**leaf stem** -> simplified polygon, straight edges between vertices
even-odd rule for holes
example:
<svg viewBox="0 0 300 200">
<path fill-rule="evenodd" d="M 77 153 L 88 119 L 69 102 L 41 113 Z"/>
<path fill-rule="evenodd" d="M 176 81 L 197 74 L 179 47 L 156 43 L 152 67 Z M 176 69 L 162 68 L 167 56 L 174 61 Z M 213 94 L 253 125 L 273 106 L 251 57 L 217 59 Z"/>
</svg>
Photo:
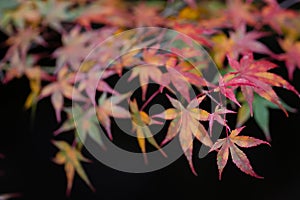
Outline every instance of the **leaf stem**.
<svg viewBox="0 0 300 200">
<path fill-rule="evenodd" d="M 150 96 L 148 100 L 147 98 L 147 101 L 142 105 L 144 106 L 142 106 L 140 111 L 143 111 L 147 105 L 151 102 L 151 99 L 152 101 L 154 97 L 155 97 L 161 92 L 161 88 L 160 88 Z M 162 85 L 161 87 L 163 87 Z"/>
</svg>

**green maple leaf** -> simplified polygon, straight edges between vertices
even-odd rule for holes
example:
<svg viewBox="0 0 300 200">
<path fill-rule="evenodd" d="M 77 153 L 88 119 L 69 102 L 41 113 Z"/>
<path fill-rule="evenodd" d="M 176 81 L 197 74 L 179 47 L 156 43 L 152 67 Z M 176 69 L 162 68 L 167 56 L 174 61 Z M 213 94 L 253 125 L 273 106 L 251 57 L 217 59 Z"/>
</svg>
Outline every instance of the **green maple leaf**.
<svg viewBox="0 0 300 200">
<path fill-rule="evenodd" d="M 259 127 L 260 127 L 264 134 L 267 140 L 270 141 L 271 139 L 269 127 L 269 118 L 270 120 L 269 113 L 269 109 L 280 109 L 279 106 L 271 102 L 266 100 L 258 95 L 254 95 L 253 106 L 253 116 L 255 121 Z M 240 108 L 239 108 L 237 116 L 237 122 L 236 126 L 239 127 L 243 125 L 249 119 L 251 115 L 250 113 L 250 109 L 248 103 L 245 102 L 247 101 L 242 101 L 244 102 Z M 290 112 L 294 112 L 297 110 L 293 108 L 282 102 L 282 106 L 288 111 Z"/>
</svg>

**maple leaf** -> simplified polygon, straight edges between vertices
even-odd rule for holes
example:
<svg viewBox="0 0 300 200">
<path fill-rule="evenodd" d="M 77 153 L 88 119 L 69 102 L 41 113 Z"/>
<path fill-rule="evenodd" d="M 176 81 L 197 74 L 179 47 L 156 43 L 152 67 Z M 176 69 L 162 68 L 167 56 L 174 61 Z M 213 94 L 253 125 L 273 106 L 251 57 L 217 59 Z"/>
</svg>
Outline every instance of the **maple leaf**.
<svg viewBox="0 0 300 200">
<path fill-rule="evenodd" d="M 255 173 L 246 155 L 236 146 L 244 147 L 242 148 L 247 148 L 257 146 L 261 144 L 266 144 L 270 146 L 268 142 L 257 139 L 252 137 L 246 136 L 239 136 L 239 133 L 246 127 L 241 127 L 232 131 L 230 135 L 227 138 L 219 139 L 215 143 L 212 147 L 210 151 L 210 152 L 213 151 L 218 150 L 217 158 L 217 162 L 219 173 L 219 179 L 221 179 L 222 174 L 223 170 L 227 163 L 229 155 L 229 150 L 234 164 L 243 172 L 254 177 L 259 178 L 263 178 Z"/>
<path fill-rule="evenodd" d="M 94 187 L 93 187 L 88 178 L 80 162 L 82 161 L 86 162 L 90 162 L 89 160 L 82 155 L 80 151 L 79 151 L 74 147 L 71 146 L 67 143 L 63 141 L 53 141 L 53 144 L 60 150 L 56 155 L 53 160 L 56 163 L 60 165 L 64 165 L 64 167 L 67 179 L 67 184 L 66 195 L 69 197 L 72 189 L 74 177 L 76 172 L 85 183 L 89 186 L 92 191 L 95 191 Z"/>
<path fill-rule="evenodd" d="M 297 13 L 298 12 L 292 11 L 294 10 L 285 9 L 280 6 L 276 0 L 263 0 L 268 4 L 262 8 L 261 15 L 261 21 L 265 24 L 267 24 L 274 29 L 277 33 L 282 34 L 282 30 L 286 27 L 289 27 L 289 22 L 294 19 L 298 17 L 299 17 Z M 293 29 L 295 27 L 290 27 L 291 28 Z"/>
<path fill-rule="evenodd" d="M 92 50 L 94 41 L 93 41 L 96 37 L 96 32 L 92 31 L 83 33 L 80 33 L 80 27 L 76 26 L 71 30 L 69 34 L 63 34 L 62 36 L 62 40 L 63 46 L 57 49 L 53 52 L 53 56 L 58 59 L 57 60 L 55 72 L 56 70 L 56 72 L 61 69 L 64 65 L 68 64 L 72 69 L 76 71 L 80 66 L 82 62 Z"/>
<path fill-rule="evenodd" d="M 278 66 L 268 61 L 264 60 L 254 61 L 252 53 L 243 56 L 243 57 L 239 62 L 235 60 L 228 56 L 229 64 L 235 71 L 229 73 L 224 76 L 233 77 L 228 79 L 228 83 L 237 81 L 245 81 L 246 85 L 240 85 L 243 94 L 249 105 L 251 113 L 252 115 L 252 111 L 253 93 L 254 91 L 261 96 L 267 100 L 277 105 L 288 115 L 285 109 L 282 105 L 279 98 L 275 92 L 272 88 L 272 86 L 281 87 L 289 90 L 293 92 L 300 97 L 300 96 L 296 89 L 288 82 L 281 77 L 277 75 L 267 71 Z"/>
<path fill-rule="evenodd" d="M 6 70 L 5 78 L 4 76 L 3 82 L 6 83 L 10 81 L 15 78 L 21 78 L 24 74 L 29 80 L 29 82 L 31 91 L 26 100 L 25 103 L 24 107 L 27 109 L 36 104 L 38 99 L 38 96 L 40 92 L 41 88 L 41 80 L 52 81 L 53 77 L 49 75 L 44 71 L 43 71 L 41 67 L 35 64 L 37 60 L 37 57 L 29 55 L 27 56 L 25 61 L 22 60 L 20 56 L 20 52 L 19 51 L 15 51 L 13 55 L 9 58 L 10 60 L 8 64 L 8 68 L 4 69 Z M 4 62 L 3 65 L 1 65 L 5 68 Z"/>
<path fill-rule="evenodd" d="M 11 57 L 18 52 L 19 52 L 21 59 L 24 60 L 26 59 L 26 54 L 33 44 L 37 44 L 45 46 L 46 44 L 42 37 L 39 35 L 40 33 L 38 29 L 30 28 L 22 29 L 18 30 L 17 33 L 11 36 L 7 39 L 5 43 L 10 46 L 6 53 L 5 58 L 4 56 L 3 61 L 11 60 L 10 59 Z"/>
<path fill-rule="evenodd" d="M 215 111 L 213 113 L 209 114 L 208 118 L 209 122 L 210 136 L 212 136 L 212 132 L 213 126 L 214 121 L 216 121 L 220 124 L 224 126 L 229 130 L 230 130 L 229 126 L 227 124 L 227 120 L 225 119 L 225 115 L 227 114 L 234 113 L 236 112 L 232 111 L 220 106 L 221 105 L 217 105 L 215 108 Z M 224 117 L 221 116 L 224 115 Z"/>
<path fill-rule="evenodd" d="M 207 83 L 201 75 L 202 74 L 190 72 L 193 68 L 194 67 L 187 66 L 185 62 L 181 62 L 177 64 L 177 59 L 173 57 L 170 57 L 166 62 L 165 66 L 167 70 L 167 72 L 163 74 L 162 73 L 161 84 L 166 87 L 167 87 L 172 83 L 173 85 L 180 94 L 189 102 L 190 102 L 190 95 L 189 90 L 191 86 L 190 84 L 193 84 L 198 87 L 203 86 L 207 86 Z"/>
<path fill-rule="evenodd" d="M 148 115 L 148 114 L 143 111 L 140 111 L 137 104 L 136 100 L 134 100 L 129 103 L 131 112 L 132 122 L 132 130 L 136 133 L 139 146 L 144 156 L 144 160 L 147 165 L 148 161 L 146 155 L 146 140 L 153 146 L 159 150 L 164 157 L 168 157 L 167 156 L 157 143 L 153 136 L 149 127 L 151 123 L 151 119 Z"/>
<path fill-rule="evenodd" d="M 13 27 L 15 27 L 18 29 L 24 29 L 29 24 L 33 26 L 35 26 L 39 23 L 40 19 L 40 14 L 36 8 L 35 10 L 35 2 L 33 1 L 15 1 L 7 0 L 6 2 L 1 4 L 0 7 L 0 22 L 2 29 L 6 31 L 8 34 L 12 34 L 14 32 Z"/>
<path fill-rule="evenodd" d="M 245 2 L 242 0 L 228 0 L 226 4 L 226 8 L 224 11 L 224 13 L 226 17 L 226 19 L 232 23 L 233 27 L 237 28 L 241 25 L 246 22 L 248 24 L 253 26 L 257 24 L 257 22 L 259 19 L 259 13 L 255 7 L 247 1 Z"/>
<path fill-rule="evenodd" d="M 269 127 L 269 108 L 274 109 L 279 109 L 278 105 L 275 104 L 257 95 L 254 95 L 253 102 L 253 113 L 254 119 L 258 126 L 260 127 L 268 141 L 271 141 L 271 139 Z M 241 126 L 251 117 L 250 110 L 248 103 L 244 100 L 242 105 L 239 109 L 237 115 L 237 120 L 236 127 L 240 127 Z M 281 101 L 283 106 L 287 111 L 292 112 L 296 112 L 296 109 L 294 109 L 290 107 L 283 102 Z"/>
<path fill-rule="evenodd" d="M 115 72 L 111 70 L 101 70 L 97 67 L 95 67 L 91 69 L 86 73 L 77 73 L 77 77 L 78 87 L 79 92 L 84 90 L 94 105 L 96 104 L 95 101 L 95 93 L 94 89 L 98 90 L 96 91 L 108 92 L 112 94 L 118 94 L 118 92 L 111 88 L 104 80 L 106 78 L 114 74 L 115 74 Z"/>
<path fill-rule="evenodd" d="M 71 20 L 76 17 L 71 15 L 75 12 L 71 12 L 68 10 L 72 7 L 73 3 L 71 2 L 55 0 L 48 0 L 46 1 L 35 1 L 35 3 L 37 7 L 39 12 L 43 19 L 43 24 L 48 25 L 55 30 L 59 31 L 63 31 L 63 27 L 61 24 L 62 21 L 66 21 Z"/>
<path fill-rule="evenodd" d="M 72 108 L 65 108 L 68 118 L 62 125 L 61 127 L 54 132 L 55 136 L 63 132 L 69 131 L 75 129 L 78 137 L 79 135 L 79 139 L 83 142 L 85 142 L 87 137 L 88 136 L 98 144 L 101 148 L 105 149 L 105 147 L 101 137 L 101 133 L 98 127 L 99 126 L 99 122 L 97 118 L 94 114 L 94 112 L 93 108 L 86 109 L 82 108 L 79 104 L 75 104 Z"/>
<path fill-rule="evenodd" d="M 256 40 L 267 35 L 267 33 L 263 32 L 252 31 L 250 32 L 246 32 L 246 26 L 243 24 L 238 27 L 235 32 L 231 32 L 229 33 L 230 37 L 229 38 L 223 33 L 217 35 L 211 38 L 214 43 L 213 49 L 214 55 L 214 61 L 215 61 L 217 65 L 221 67 L 226 55 L 226 54 L 231 56 L 232 58 L 237 59 L 240 54 L 245 54 L 250 52 L 254 52 L 264 54 L 273 55 L 273 53 L 263 44 Z"/>
<path fill-rule="evenodd" d="M 111 68 L 115 70 L 120 77 L 121 77 L 123 68 L 127 67 L 131 67 L 142 64 L 144 62 L 136 55 L 141 51 L 139 50 L 133 50 L 121 56 L 117 59 L 116 63 L 113 63 L 113 66 Z"/>
<path fill-rule="evenodd" d="M 216 32 L 215 30 L 212 30 L 204 28 L 196 24 L 187 23 L 183 24 L 176 23 L 173 25 L 173 29 L 179 32 L 187 35 L 196 41 L 205 46 L 210 47 L 212 46 L 212 42 L 206 37 Z"/>
<path fill-rule="evenodd" d="M 67 67 L 63 67 L 59 72 L 57 77 L 57 81 L 49 84 L 44 87 L 41 92 L 39 98 L 41 99 L 50 95 L 51 95 L 51 101 L 56 113 L 56 118 L 60 123 L 61 119 L 61 111 L 63 107 L 64 99 L 63 97 L 77 101 L 82 101 L 82 102 L 86 101 L 86 97 L 83 96 L 72 84 L 74 78 L 74 74 L 72 73 L 68 73 L 68 69 Z"/>
<path fill-rule="evenodd" d="M 98 101 L 97 114 L 98 119 L 105 129 L 110 139 L 112 140 L 111 125 L 110 117 L 119 118 L 130 118 L 131 116 L 129 112 L 122 107 L 118 105 L 120 102 L 126 99 L 130 96 L 130 92 L 125 94 L 112 96 L 108 98 L 106 93 L 103 93 L 101 97 L 100 97 Z"/>
<path fill-rule="evenodd" d="M 279 58 L 277 59 L 285 61 L 285 65 L 288 71 L 288 76 L 291 81 L 293 78 L 293 74 L 297 66 L 299 70 L 300 68 L 300 42 L 298 41 L 294 41 L 291 39 L 287 37 L 283 40 L 279 40 L 279 43 L 285 52 L 284 54 L 277 55 L 276 58 Z"/>
<path fill-rule="evenodd" d="M 202 109 L 199 109 L 198 106 L 205 97 L 205 96 L 198 99 L 197 98 L 193 99 L 185 108 L 179 101 L 168 96 L 168 97 L 172 104 L 174 108 L 170 108 L 159 114 L 152 116 L 153 118 L 156 117 L 168 120 L 172 120 L 168 129 L 166 137 L 163 141 L 161 145 L 163 145 L 172 139 L 177 135 L 179 136 L 179 140 L 183 151 L 189 163 L 191 169 L 194 174 L 197 175 L 193 165 L 192 159 L 193 143 L 193 139 L 194 137 L 205 145 L 210 147 L 212 146 L 212 142 L 205 128 L 199 121 L 207 121 L 209 116 L 208 112 Z"/>
<path fill-rule="evenodd" d="M 131 74 L 127 81 L 132 81 L 135 77 L 139 76 L 139 80 L 142 90 L 142 98 L 144 101 L 146 97 L 147 85 L 149 82 L 149 78 L 150 78 L 154 81 L 159 84 L 161 84 L 162 73 L 160 69 L 158 67 L 165 64 L 165 58 L 163 55 L 155 54 L 157 53 L 157 49 L 153 48 L 154 49 L 145 49 L 143 52 L 143 57 L 144 63 L 140 65 L 135 66 L 132 70 Z"/>
<path fill-rule="evenodd" d="M 149 27 L 153 26 L 157 26 L 165 24 L 164 23 L 165 19 L 160 16 L 159 13 L 160 8 L 158 7 L 146 5 L 144 2 L 139 4 L 133 8 L 133 15 L 134 15 L 133 19 L 136 27 L 149 26 Z M 149 20 L 150 19 L 152 20 Z"/>
<path fill-rule="evenodd" d="M 124 1 L 117 0 L 114 0 L 110 1 L 99 1 L 92 4 L 86 7 L 80 15 L 76 18 L 76 22 L 89 30 L 91 29 L 91 24 L 94 23 L 103 24 L 120 27 L 131 27 L 133 23 L 133 21 L 132 14 L 128 13 L 125 6 L 124 5 Z"/>
</svg>

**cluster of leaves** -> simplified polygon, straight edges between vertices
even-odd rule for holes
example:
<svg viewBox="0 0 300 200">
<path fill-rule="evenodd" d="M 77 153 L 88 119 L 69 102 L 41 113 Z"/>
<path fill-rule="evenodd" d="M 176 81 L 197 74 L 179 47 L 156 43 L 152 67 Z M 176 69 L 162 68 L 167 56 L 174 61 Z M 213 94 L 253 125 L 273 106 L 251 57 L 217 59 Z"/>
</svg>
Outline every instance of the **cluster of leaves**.
<svg viewBox="0 0 300 200">
<path fill-rule="evenodd" d="M 146 156 L 146 141 L 162 152 L 163 157 L 168 155 L 160 148 L 178 135 L 181 146 L 193 173 L 197 174 L 192 162 L 193 144 L 194 137 L 213 151 L 218 151 L 217 160 L 220 177 L 230 154 L 234 163 L 242 172 L 261 179 L 253 170 L 247 157 L 237 146 L 244 148 L 270 143 L 247 136 L 239 136 L 245 122 L 253 116 L 269 141 L 268 108 L 280 108 L 287 114 L 294 110 L 282 102 L 272 87 L 280 87 L 289 90 L 299 96 L 297 90 L 287 81 L 269 70 L 277 67 L 279 61 L 284 61 L 291 81 L 294 71 L 300 67 L 300 12 L 283 8 L 274 0 L 266 0 L 262 2 L 238 0 L 216 1 L 202 1 L 198 3 L 192 0 L 163 2 L 157 1 L 142 2 L 113 0 L 44 0 L 38 1 L 11 0 L 0 3 L 0 28 L 9 38 L 4 42 L 8 49 L 0 64 L 2 82 L 6 83 L 15 78 L 26 76 L 30 83 L 31 92 L 25 103 L 25 108 L 35 107 L 39 100 L 50 97 L 57 121 L 61 123 L 63 111 L 68 117 L 54 133 L 55 135 L 75 130 L 73 145 L 63 141 L 53 141 L 54 145 L 58 147 L 59 151 L 53 161 L 64 166 L 67 178 L 67 195 L 71 192 L 75 172 L 94 190 L 81 164 L 82 161 L 89 162 L 81 153 L 82 145 L 88 136 L 105 150 L 98 122 L 103 126 L 108 137 L 112 140 L 114 134 L 111 130 L 111 119 L 116 117 L 132 121 L 132 130 L 136 135 L 140 149 Z M 124 38 L 124 42 L 111 44 L 106 47 L 96 48 L 96 46 L 110 36 L 132 28 L 154 26 L 172 29 L 187 35 L 203 46 L 209 52 L 222 74 L 212 81 L 206 80 L 198 69 L 171 53 L 160 53 L 160 36 L 156 36 L 148 41 L 150 48 L 138 49 L 127 47 L 136 42 L 133 37 Z M 117 91 L 109 84 L 108 79 L 116 75 L 120 77 L 127 71 L 131 71 L 128 83 L 138 78 L 142 91 L 142 106 L 132 96 L 132 91 L 123 92 Z M 172 106 L 163 112 L 149 116 L 145 109 L 148 103 L 158 94 L 166 95 Z M 165 139 L 159 144 L 151 132 L 149 125 L 161 123 L 156 118 L 171 120 Z M 50 54 L 36 53 L 35 48 L 51 48 L 51 36 L 57 34 L 61 35 L 61 46 L 57 46 Z M 276 38 L 283 53 L 275 53 L 259 40 L 268 37 Z M 214 122 L 224 126 L 227 134 L 225 138 L 216 141 L 212 140 Z M 224 116 L 229 113 L 237 113 L 237 129 L 231 130 Z M 212 113 L 200 108 L 204 99 L 216 102 L 217 106 Z M 213 97 L 212 93 L 219 93 L 227 98 L 227 102 L 238 105 L 229 110 L 222 101 Z M 189 47 L 172 48 L 172 52 L 187 51 L 191 58 L 197 56 L 198 52 Z M 150 80 L 161 86 L 150 98 L 147 84 Z M 43 66 L 43 59 L 55 60 L 55 66 Z M 192 98 L 189 93 L 191 86 L 198 89 L 198 96 Z M 85 106 L 76 105 L 72 108 L 68 106 L 69 99 L 81 103 Z M 117 58 L 108 69 L 105 64 L 112 58 Z M 121 106 L 122 101 L 129 101 L 129 110 Z M 173 95 L 177 92 L 182 95 L 181 100 L 176 100 Z M 97 114 L 93 116 L 93 109 L 87 109 L 91 105 L 95 105 Z M 85 59 L 95 47 L 97 52 Z M 201 63 L 201 70 L 208 67 L 207 63 Z M 204 121 L 208 122 L 209 132 L 205 127 Z M 95 100 L 95 91 L 101 96 Z M 176 38 L 183 43 L 184 39 Z M 264 59 L 256 59 L 257 55 Z M 74 121 L 78 122 L 75 129 Z M 126 54 L 119 55 L 126 50 Z"/>
</svg>

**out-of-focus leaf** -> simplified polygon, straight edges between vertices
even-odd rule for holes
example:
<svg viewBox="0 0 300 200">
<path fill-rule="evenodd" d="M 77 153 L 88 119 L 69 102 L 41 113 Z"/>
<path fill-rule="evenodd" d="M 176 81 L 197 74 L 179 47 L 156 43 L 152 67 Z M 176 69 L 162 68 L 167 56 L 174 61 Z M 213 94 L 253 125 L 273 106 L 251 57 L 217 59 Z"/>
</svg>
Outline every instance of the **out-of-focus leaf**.
<svg viewBox="0 0 300 200">
<path fill-rule="evenodd" d="M 75 18 L 75 16 L 72 16 L 72 12 L 70 12 L 71 7 L 73 2 L 54 0 L 48 0 L 46 1 L 35 1 L 35 3 L 40 13 L 43 18 L 43 23 L 58 31 L 62 31 L 63 29 L 63 25 L 62 27 L 61 22 L 71 20 Z"/>
<path fill-rule="evenodd" d="M 88 136 L 93 140 L 101 147 L 105 150 L 105 146 L 101 137 L 102 133 L 100 130 L 101 129 L 96 115 L 94 115 L 94 111 L 93 108 L 86 109 L 82 108 L 79 104 L 77 104 L 72 107 L 72 109 L 65 109 L 68 115 L 68 119 L 64 122 L 60 128 L 55 131 L 56 135 L 60 133 L 75 129 L 76 128 L 76 131 L 76 132 L 83 144 L 86 140 L 87 136 Z M 76 123 L 76 127 L 75 126 L 75 121 Z"/>
<path fill-rule="evenodd" d="M 129 111 L 118 105 L 121 102 L 127 99 L 130 95 L 130 93 L 115 95 L 117 96 L 112 96 L 108 98 L 107 97 L 106 93 L 103 93 L 101 97 L 100 97 L 98 101 L 97 114 L 98 119 L 105 129 L 110 139 L 112 140 L 111 125 L 110 117 L 119 118 L 130 118 L 131 116 Z"/>
<path fill-rule="evenodd" d="M 213 50 L 214 60 L 219 67 L 222 67 L 223 63 L 224 60 L 226 55 L 230 55 L 233 59 L 237 59 L 240 54 L 244 54 L 249 52 L 253 52 L 270 55 L 274 55 L 273 54 L 265 45 L 258 41 L 256 40 L 267 35 L 267 33 L 263 32 L 254 31 L 248 32 L 246 32 L 246 27 L 243 23 L 234 31 L 236 32 L 230 32 L 230 36 L 229 38 L 223 33 L 217 35 L 212 38 L 213 42 L 214 42 L 213 46 Z"/>
<path fill-rule="evenodd" d="M 60 70 L 58 75 L 57 77 L 57 81 L 49 84 L 44 87 L 41 92 L 39 98 L 43 98 L 48 96 L 51 95 L 51 102 L 55 109 L 56 117 L 59 123 L 61 120 L 61 112 L 64 99 L 63 97 L 77 101 L 81 101 L 82 102 L 86 101 L 86 97 L 82 95 L 80 91 L 79 91 L 72 85 L 73 79 L 73 73 L 68 72 L 68 70 L 65 66 L 64 68 Z"/>
<path fill-rule="evenodd" d="M 283 28 L 284 30 L 287 26 L 288 27 L 293 29 L 294 28 L 290 22 L 293 19 L 299 18 L 299 14 L 293 10 L 291 9 L 286 9 L 281 7 L 276 0 L 263 0 L 265 1 L 267 5 L 262 8 L 261 13 L 261 22 L 268 25 L 274 29 L 277 33 L 282 34 Z"/>
<path fill-rule="evenodd" d="M 275 56 L 280 60 L 285 61 L 285 65 L 288 71 L 288 76 L 291 81 L 293 78 L 293 74 L 296 69 L 296 66 L 299 70 L 300 68 L 300 42 L 298 41 L 294 41 L 291 39 L 286 37 L 284 40 L 279 40 L 279 43 L 285 52 L 284 54 L 279 54 L 281 55 Z"/>
<path fill-rule="evenodd" d="M 94 187 L 93 187 L 88 178 L 80 162 L 84 161 L 85 162 L 90 162 L 89 160 L 82 155 L 80 151 L 79 151 L 74 147 L 71 146 L 67 143 L 63 141 L 53 141 L 54 145 L 60 150 L 56 155 L 53 160 L 56 163 L 60 165 L 64 165 L 64 167 L 67 179 L 67 186 L 66 195 L 69 196 L 71 192 L 73 184 L 74 177 L 76 172 L 80 177 L 91 189 L 91 190 L 95 191 Z"/>
<path fill-rule="evenodd" d="M 35 9 L 34 1 L 29 1 L 9 0 L 2 0 L 0 4 L 0 26 L 4 32 L 5 31 L 8 34 L 13 34 L 14 30 L 12 29 L 15 27 L 18 29 L 24 29 L 27 23 L 33 26 L 37 26 L 40 20 L 40 15 L 37 10 L 38 9 Z"/>
<path fill-rule="evenodd" d="M 127 79 L 130 81 L 136 77 L 138 76 L 139 77 L 139 81 L 142 89 L 142 98 L 144 101 L 146 97 L 147 87 L 150 78 L 154 81 L 159 84 L 161 84 L 162 80 L 162 73 L 159 67 L 165 64 L 165 57 L 161 55 L 157 54 L 157 49 L 153 48 L 154 49 L 145 49 L 143 52 L 143 57 L 144 63 L 133 68 L 130 77 Z"/>
</svg>

